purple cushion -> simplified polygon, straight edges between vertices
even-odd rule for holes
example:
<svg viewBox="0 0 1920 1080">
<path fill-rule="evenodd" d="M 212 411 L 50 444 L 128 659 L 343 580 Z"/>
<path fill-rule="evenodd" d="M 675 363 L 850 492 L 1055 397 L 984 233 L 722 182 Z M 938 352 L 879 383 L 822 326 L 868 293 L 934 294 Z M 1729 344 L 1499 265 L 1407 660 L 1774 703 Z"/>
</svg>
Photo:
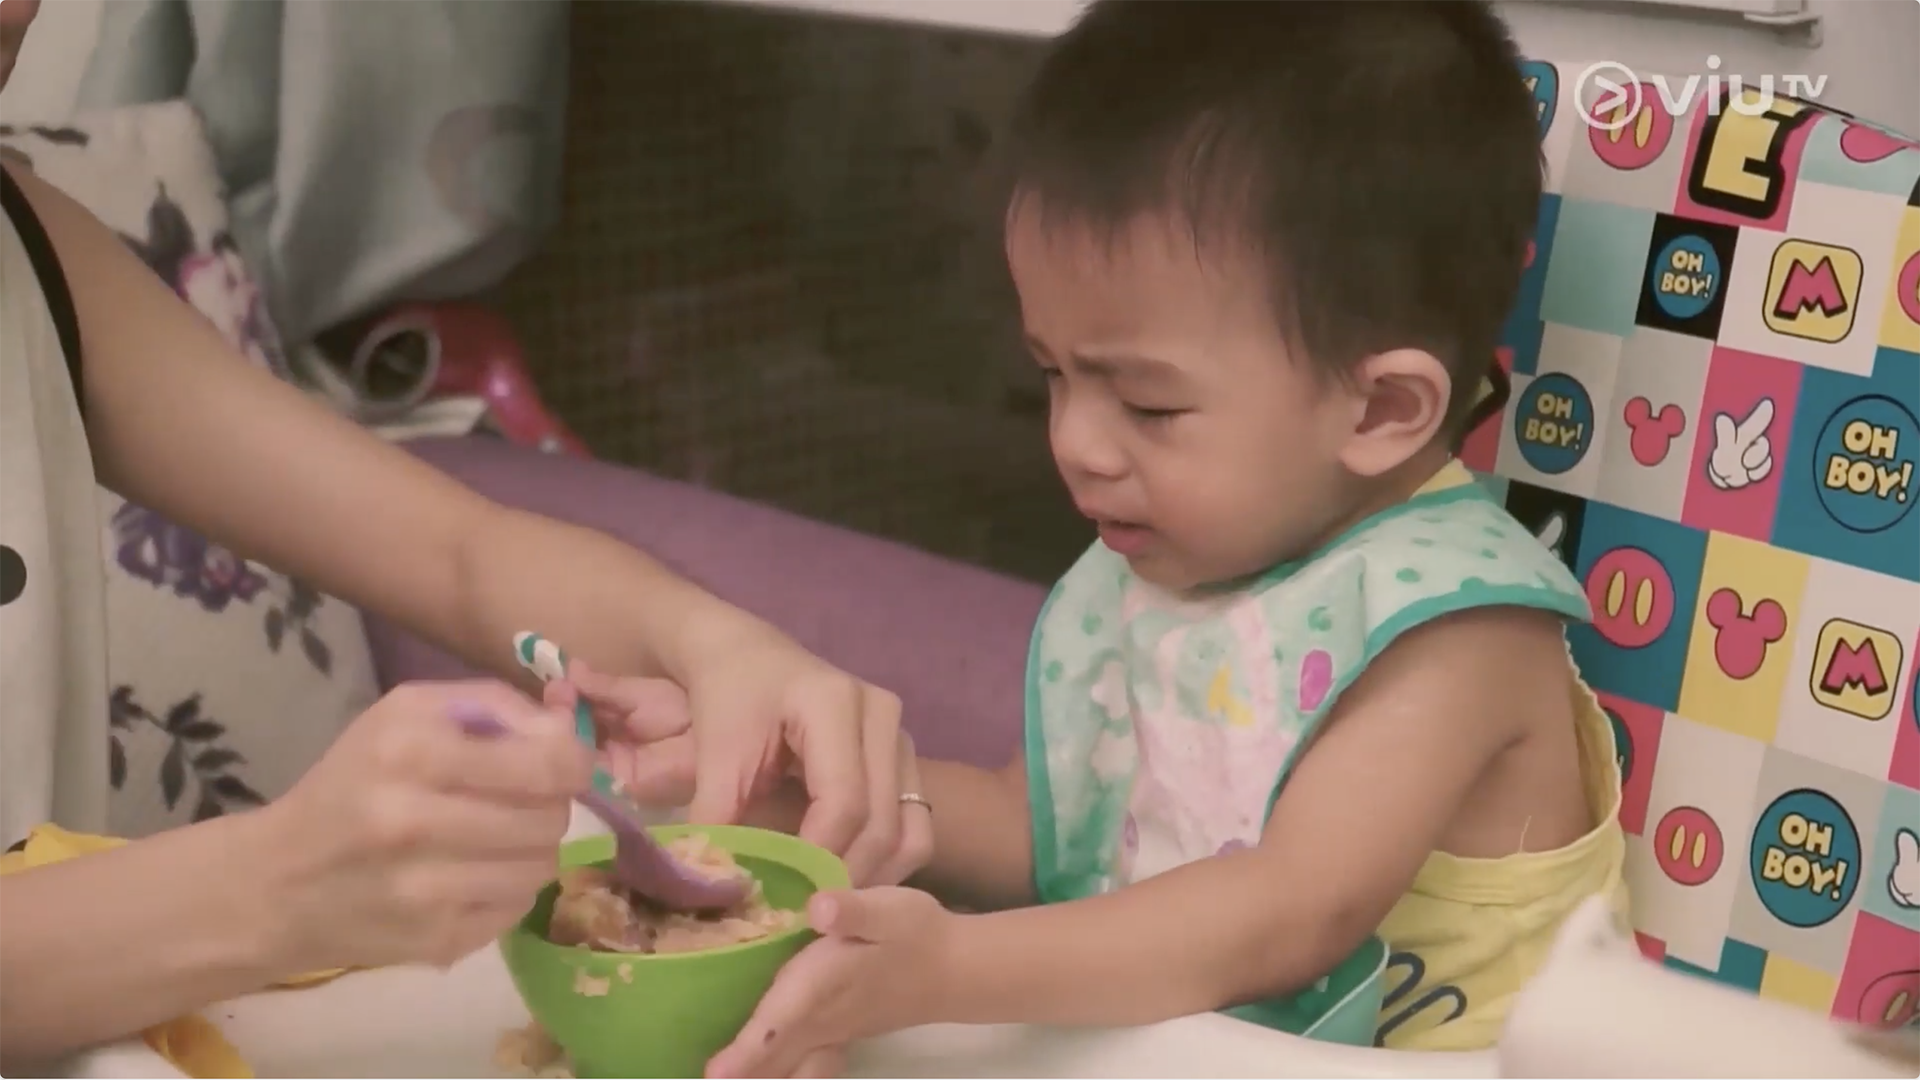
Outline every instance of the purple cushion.
<svg viewBox="0 0 1920 1080">
<path fill-rule="evenodd" d="M 993 766 L 1009 760 L 1022 729 L 1023 671 L 1031 630 L 1046 593 L 1042 587 L 725 495 L 610 464 L 539 454 L 495 439 L 425 439 L 407 445 L 419 456 L 498 501 L 605 531 L 649 552 L 685 576 L 777 625 L 822 657 L 902 697 L 905 725 L 926 756 Z M 467 666 L 370 614 L 366 624 L 382 683 L 468 676 Z"/>
</svg>

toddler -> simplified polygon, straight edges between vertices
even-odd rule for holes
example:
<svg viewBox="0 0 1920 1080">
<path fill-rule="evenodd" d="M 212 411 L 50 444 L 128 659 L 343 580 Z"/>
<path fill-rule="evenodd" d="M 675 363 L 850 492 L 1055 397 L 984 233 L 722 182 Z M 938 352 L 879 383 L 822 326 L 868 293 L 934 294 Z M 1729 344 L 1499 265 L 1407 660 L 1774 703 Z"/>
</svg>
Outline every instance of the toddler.
<svg viewBox="0 0 1920 1080">
<path fill-rule="evenodd" d="M 1608 720 L 1570 662 L 1563 629 L 1590 609 L 1570 571 L 1476 483 L 1451 452 L 1472 422 L 1498 411 L 1506 394 L 1491 357 L 1517 292 L 1542 193 L 1536 115 L 1509 32 L 1484 2 L 1096 2 L 1050 51 L 1011 134 L 1015 181 L 1004 241 L 1031 351 L 1051 386 L 1050 445 L 1071 497 L 1100 537 L 1053 588 L 1030 643 L 1024 753 L 1000 774 L 924 760 L 908 799 L 934 814 L 935 848 L 916 885 L 981 913 L 956 914 L 917 890 L 882 888 L 816 897 L 808 915 L 823 937 L 789 965 L 737 1042 L 713 1061 L 713 1075 L 812 1074 L 846 1040 L 926 1022 L 1130 1025 L 1215 1009 L 1278 1026 L 1284 1000 L 1340 968 L 1376 935 L 1387 945 L 1378 1041 L 1393 1048 L 1486 1048 L 1566 915 L 1595 893 L 1624 908 L 1617 774 Z"/>
</svg>

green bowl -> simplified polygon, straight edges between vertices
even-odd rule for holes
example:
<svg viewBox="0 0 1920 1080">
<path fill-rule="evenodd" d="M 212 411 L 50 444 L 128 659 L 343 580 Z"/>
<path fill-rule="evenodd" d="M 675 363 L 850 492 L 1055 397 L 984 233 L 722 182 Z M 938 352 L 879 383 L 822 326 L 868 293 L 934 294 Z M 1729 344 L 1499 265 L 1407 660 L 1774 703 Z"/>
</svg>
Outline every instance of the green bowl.
<svg viewBox="0 0 1920 1080">
<path fill-rule="evenodd" d="M 558 889 L 557 881 L 545 888 L 528 914 L 499 942 L 505 964 L 531 1015 L 568 1054 L 577 1077 L 696 1077 L 704 1075 L 706 1062 L 738 1035 L 783 964 L 815 937 L 804 925 L 755 941 L 696 952 L 659 955 L 632 955 L 555 945 L 544 937 Z M 661 841 L 702 832 L 759 880 L 770 905 L 801 912 L 812 893 L 850 887 L 848 872 L 838 856 L 793 836 L 749 827 L 672 825 L 649 830 Z M 563 845 L 559 859 L 561 868 L 610 864 L 615 847 L 612 836 L 595 836 Z M 588 997 L 576 991 L 576 980 L 605 980 L 606 994 Z"/>
</svg>

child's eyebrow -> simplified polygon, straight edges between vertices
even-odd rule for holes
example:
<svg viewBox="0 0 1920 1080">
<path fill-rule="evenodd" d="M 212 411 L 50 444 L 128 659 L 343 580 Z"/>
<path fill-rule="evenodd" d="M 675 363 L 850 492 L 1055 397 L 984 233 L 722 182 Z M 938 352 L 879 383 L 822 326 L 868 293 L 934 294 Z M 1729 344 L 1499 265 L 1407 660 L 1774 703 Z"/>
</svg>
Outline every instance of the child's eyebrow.
<svg viewBox="0 0 1920 1080">
<path fill-rule="evenodd" d="M 1125 349 L 1093 348 L 1076 348 L 1069 353 L 1074 365 L 1087 373 L 1111 379 L 1124 377 L 1154 381 L 1174 381 L 1185 377 L 1181 365 L 1173 361 Z M 1054 361 L 1056 355 L 1040 339 L 1028 333 L 1025 342 L 1034 356 L 1044 361 Z"/>
<path fill-rule="evenodd" d="M 1182 368 L 1174 362 L 1156 357 L 1124 352 L 1096 352 L 1076 351 L 1073 355 L 1077 364 L 1090 373 L 1109 378 L 1126 378 L 1156 382 L 1175 382 L 1185 378 Z"/>
</svg>

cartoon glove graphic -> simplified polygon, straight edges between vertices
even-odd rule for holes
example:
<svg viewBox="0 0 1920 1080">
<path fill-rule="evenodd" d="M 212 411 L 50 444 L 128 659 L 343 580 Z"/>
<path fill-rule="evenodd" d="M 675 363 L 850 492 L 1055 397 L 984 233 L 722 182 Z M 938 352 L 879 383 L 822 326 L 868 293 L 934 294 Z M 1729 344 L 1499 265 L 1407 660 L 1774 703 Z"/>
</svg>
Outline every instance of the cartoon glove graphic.
<svg viewBox="0 0 1920 1080">
<path fill-rule="evenodd" d="M 1775 405 L 1771 398 L 1762 398 L 1744 419 L 1737 421 L 1728 413 L 1717 413 L 1714 422 L 1714 447 L 1706 463 L 1706 475 L 1715 486 L 1725 490 L 1738 490 L 1763 480 L 1770 474 L 1774 464 L 1767 432 L 1775 414 Z"/>
<path fill-rule="evenodd" d="M 1537 535 L 1539 542 L 1556 556 L 1562 556 L 1561 545 L 1565 537 L 1566 523 L 1564 515 L 1556 512 L 1551 515 L 1541 527 Z"/>
<path fill-rule="evenodd" d="M 1888 895 L 1896 905 L 1905 908 L 1920 908 L 1920 835 L 1912 830 L 1902 828 L 1895 833 L 1895 858 L 1888 879 Z"/>
</svg>

